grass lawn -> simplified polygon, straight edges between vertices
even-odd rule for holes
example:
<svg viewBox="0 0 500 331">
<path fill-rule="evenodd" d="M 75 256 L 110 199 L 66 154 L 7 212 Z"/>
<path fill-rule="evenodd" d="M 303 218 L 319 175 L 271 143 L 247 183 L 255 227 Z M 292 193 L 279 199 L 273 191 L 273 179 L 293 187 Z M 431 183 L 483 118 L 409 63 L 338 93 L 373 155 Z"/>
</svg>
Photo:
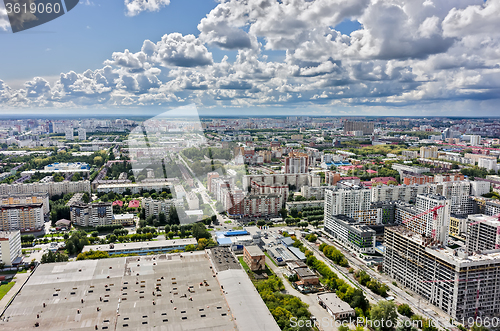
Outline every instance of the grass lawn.
<svg viewBox="0 0 500 331">
<path fill-rule="evenodd" d="M 0 300 L 7 294 L 10 289 L 14 286 L 15 282 L 9 282 L 8 284 L 0 285 Z"/>
<path fill-rule="evenodd" d="M 250 269 L 244 260 L 243 257 L 239 257 L 238 259 L 241 265 L 242 265 L 244 269 L 247 273 L 251 270 Z"/>
</svg>

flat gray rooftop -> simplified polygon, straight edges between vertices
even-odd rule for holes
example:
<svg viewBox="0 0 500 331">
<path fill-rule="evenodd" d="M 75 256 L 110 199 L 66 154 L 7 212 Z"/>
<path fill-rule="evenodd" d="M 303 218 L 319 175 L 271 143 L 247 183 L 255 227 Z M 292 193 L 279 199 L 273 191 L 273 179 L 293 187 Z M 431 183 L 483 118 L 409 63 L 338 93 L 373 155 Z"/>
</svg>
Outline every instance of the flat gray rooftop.
<svg viewBox="0 0 500 331">
<path fill-rule="evenodd" d="M 225 270 L 234 269 L 242 269 L 242 268 L 239 262 L 235 257 L 228 247 L 214 247 L 209 250 L 210 258 L 213 265 L 217 272 Z"/>
<path fill-rule="evenodd" d="M 233 315 L 226 301 L 207 255 L 203 252 L 115 258 L 46 264 L 40 265 L 5 313 L 0 325 L 0 329 L 17 330 L 32 330 L 36 322 L 39 322 L 38 330 L 96 330 L 96 325 L 98 330 L 200 330 L 237 330 Z"/>
</svg>

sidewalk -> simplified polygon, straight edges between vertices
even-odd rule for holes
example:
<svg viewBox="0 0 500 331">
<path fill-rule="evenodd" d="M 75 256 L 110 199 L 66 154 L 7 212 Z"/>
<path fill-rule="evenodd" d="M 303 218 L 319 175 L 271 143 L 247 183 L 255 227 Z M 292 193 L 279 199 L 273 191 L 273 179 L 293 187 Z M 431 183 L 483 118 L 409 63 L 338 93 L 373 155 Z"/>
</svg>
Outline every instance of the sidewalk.
<svg viewBox="0 0 500 331">
<path fill-rule="evenodd" d="M 29 273 L 16 274 L 15 284 L 14 285 L 9 291 L 0 301 L 0 313 L 3 312 L 3 311 L 10 301 L 19 290 L 22 286 L 28 277 L 29 277 L 30 273 L 28 272 Z"/>
</svg>

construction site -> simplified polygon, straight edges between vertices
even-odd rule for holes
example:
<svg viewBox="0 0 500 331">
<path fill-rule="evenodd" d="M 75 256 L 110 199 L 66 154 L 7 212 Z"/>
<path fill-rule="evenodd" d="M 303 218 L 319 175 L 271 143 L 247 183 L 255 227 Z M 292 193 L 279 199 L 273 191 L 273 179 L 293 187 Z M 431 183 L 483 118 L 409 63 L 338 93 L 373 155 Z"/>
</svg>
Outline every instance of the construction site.
<svg viewBox="0 0 500 331">
<path fill-rule="evenodd" d="M 453 249 L 444 245 L 434 238 L 415 233 L 404 226 L 386 227 L 384 237 L 386 249 L 383 266 L 386 273 L 406 287 L 418 294 L 457 320 L 466 322 L 480 318 L 500 316 L 500 297 L 498 293 L 500 286 L 500 250 L 491 250 L 469 253 L 464 249 Z"/>
<path fill-rule="evenodd" d="M 176 254 L 114 258 L 45 264 L 39 266 L 1 317 L 0 329 L 25 330 L 36 328 L 43 330 L 177 330 L 279 330 L 278 326 L 246 274 L 230 252 L 213 252 L 208 251 Z"/>
</svg>

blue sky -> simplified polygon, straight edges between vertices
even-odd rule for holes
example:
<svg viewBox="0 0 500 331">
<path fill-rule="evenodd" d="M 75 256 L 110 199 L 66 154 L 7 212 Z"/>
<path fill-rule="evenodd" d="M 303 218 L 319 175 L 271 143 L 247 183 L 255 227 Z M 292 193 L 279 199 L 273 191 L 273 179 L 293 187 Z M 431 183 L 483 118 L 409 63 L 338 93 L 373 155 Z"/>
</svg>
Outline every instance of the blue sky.
<svg viewBox="0 0 500 331">
<path fill-rule="evenodd" d="M 500 40 L 500 6 L 497 1 L 467 0 L 437 0 L 378 2 L 374 0 L 249 0 L 245 2 L 238 0 L 131 0 L 91 1 L 83 0 L 70 12 L 46 24 L 14 34 L 9 29 L 4 10 L 0 7 L 0 61 L 0 112 L 60 112 L 75 111 L 120 113 L 157 112 L 193 102 L 205 114 L 242 114 L 395 115 L 452 116 L 498 115 L 497 103 L 500 96 L 500 56 L 497 51 Z M 136 8 L 133 13 L 126 8 Z"/>
<path fill-rule="evenodd" d="M 0 38 L 4 51 L 0 52 L 0 59 L 2 63 L 9 63 L 0 68 L 0 78 L 6 82 L 13 81 L 18 84 L 37 76 L 58 76 L 62 72 L 73 70 L 77 72 L 82 72 L 88 69 L 96 69 L 102 67 L 103 62 L 110 57 L 113 52 L 128 49 L 135 52 L 139 50 L 144 39 L 159 40 L 165 33 L 178 32 L 185 34 L 198 34 L 197 25 L 201 19 L 212 9 L 216 6 L 216 2 L 212 0 L 188 0 L 174 1 L 159 12 L 144 12 L 139 15 L 131 17 L 125 15 L 125 6 L 123 2 L 115 0 L 105 1 L 94 1 L 90 2 L 82 1 L 71 11 L 57 19 L 40 26 L 14 34 L 10 31 L 0 31 Z"/>
</svg>

